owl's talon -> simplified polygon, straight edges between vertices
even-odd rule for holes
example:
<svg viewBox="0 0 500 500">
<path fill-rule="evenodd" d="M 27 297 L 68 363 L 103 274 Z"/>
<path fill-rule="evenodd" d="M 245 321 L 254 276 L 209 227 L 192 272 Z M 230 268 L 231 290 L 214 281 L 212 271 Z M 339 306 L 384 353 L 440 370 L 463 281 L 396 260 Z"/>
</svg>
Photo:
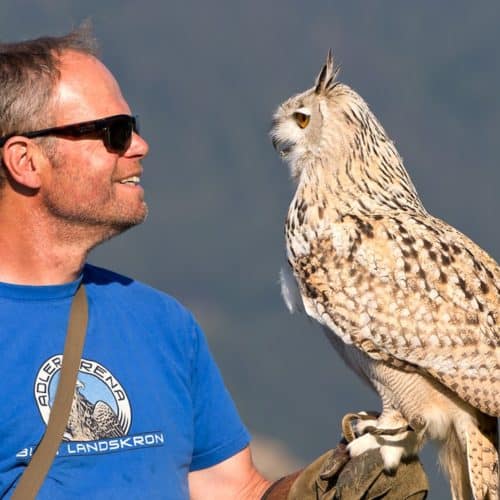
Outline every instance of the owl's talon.
<svg viewBox="0 0 500 500">
<path fill-rule="evenodd" d="M 355 413 L 349 413 L 343 416 L 341 424 L 342 433 L 347 442 L 352 442 L 357 436 L 355 420 L 375 420 L 379 417 L 379 413 L 373 412 L 368 412 L 362 411 Z"/>
<path fill-rule="evenodd" d="M 353 421 L 357 419 L 358 417 L 356 413 L 349 413 L 343 416 L 341 423 L 342 433 L 347 442 L 352 442 L 356 437 L 353 427 Z"/>
<path fill-rule="evenodd" d="M 363 429 L 363 434 L 369 434 L 377 436 L 389 435 L 392 436 L 400 434 L 408 431 L 412 431 L 412 428 L 408 425 L 397 428 L 385 429 L 381 428 L 377 428 L 373 426 L 368 426 Z"/>
</svg>

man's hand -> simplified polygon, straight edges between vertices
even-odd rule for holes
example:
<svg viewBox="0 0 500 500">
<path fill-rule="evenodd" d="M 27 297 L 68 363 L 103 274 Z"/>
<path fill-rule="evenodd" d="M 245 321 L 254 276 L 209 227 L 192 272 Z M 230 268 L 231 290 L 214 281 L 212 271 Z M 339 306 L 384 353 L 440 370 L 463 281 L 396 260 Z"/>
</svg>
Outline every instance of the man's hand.
<svg viewBox="0 0 500 500">
<path fill-rule="evenodd" d="M 383 462 L 378 450 L 371 450 L 358 457 L 350 458 L 344 441 L 338 447 L 324 454 L 300 472 L 288 476 L 273 484 L 265 493 L 261 500 L 357 500 L 361 499 L 408 500 L 421 500 L 426 498 L 428 489 L 427 477 L 417 457 L 407 463 L 402 462 L 396 471 L 389 473 L 383 470 Z"/>
</svg>

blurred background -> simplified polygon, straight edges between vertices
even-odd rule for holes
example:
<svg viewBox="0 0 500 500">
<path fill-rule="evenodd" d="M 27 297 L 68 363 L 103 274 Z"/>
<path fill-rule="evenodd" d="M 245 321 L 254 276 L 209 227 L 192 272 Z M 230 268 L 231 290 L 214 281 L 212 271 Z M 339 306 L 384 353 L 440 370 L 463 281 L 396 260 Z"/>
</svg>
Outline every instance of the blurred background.
<svg viewBox="0 0 500 500">
<path fill-rule="evenodd" d="M 177 297 L 196 314 L 243 418 L 255 437 L 257 461 L 274 476 L 311 460 L 338 442 L 340 417 L 350 410 L 378 409 L 378 399 L 354 377 L 330 347 L 317 326 L 302 317 L 289 315 L 280 297 L 278 273 L 284 257 L 283 222 L 293 193 L 287 170 L 273 150 L 267 135 L 273 110 L 287 97 L 312 85 L 330 46 L 341 69 L 340 79 L 353 87 L 365 98 L 395 142 L 429 211 L 458 227 L 498 260 L 500 256 L 498 139 L 500 127 L 500 4 L 496 1 L 394 1 L 214 0 L 210 1 L 110 0 L 2 0 L 0 7 L 0 37 L 3 42 L 67 32 L 89 17 L 102 47 L 102 58 L 118 79 L 134 113 L 140 116 L 143 134 L 151 146 L 143 180 L 151 213 L 145 224 L 100 247 L 90 261 L 142 280 Z M 449 499 L 448 488 L 438 470 L 435 451 L 428 445 L 423 455 L 432 485 L 430 498 Z"/>
</svg>

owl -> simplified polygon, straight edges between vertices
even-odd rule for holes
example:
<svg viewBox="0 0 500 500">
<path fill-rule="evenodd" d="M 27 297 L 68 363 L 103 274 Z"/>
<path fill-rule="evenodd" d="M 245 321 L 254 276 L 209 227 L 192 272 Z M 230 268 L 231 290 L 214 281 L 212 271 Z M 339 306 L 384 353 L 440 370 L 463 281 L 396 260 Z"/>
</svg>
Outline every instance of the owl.
<svg viewBox="0 0 500 500">
<path fill-rule="evenodd" d="M 401 461 L 416 455 L 427 440 L 435 440 L 440 448 L 440 460 L 449 478 L 453 498 L 498 499 L 499 489 L 497 418 L 500 414 L 500 353 L 499 349 L 500 269 L 491 257 L 467 237 L 425 209 L 393 143 L 364 100 L 351 88 L 339 82 L 330 52 L 312 88 L 289 98 L 275 112 L 270 135 L 274 146 L 289 167 L 296 190 L 290 205 L 285 225 L 287 263 L 281 273 L 282 293 L 290 311 L 300 310 L 318 322 L 341 357 L 380 396 L 382 409 L 378 418 L 359 416 L 354 439 L 349 445 L 349 453 L 354 457 L 370 449 L 379 449 L 387 470 L 395 469 Z"/>
</svg>

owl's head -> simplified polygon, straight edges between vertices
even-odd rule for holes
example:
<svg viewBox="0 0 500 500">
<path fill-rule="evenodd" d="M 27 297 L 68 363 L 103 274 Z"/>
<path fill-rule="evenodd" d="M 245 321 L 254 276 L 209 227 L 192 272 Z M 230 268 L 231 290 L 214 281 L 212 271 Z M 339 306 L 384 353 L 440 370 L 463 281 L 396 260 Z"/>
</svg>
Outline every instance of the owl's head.
<svg viewBox="0 0 500 500">
<path fill-rule="evenodd" d="M 270 134 L 274 147 L 288 164 L 293 178 L 297 179 L 304 167 L 308 164 L 327 161 L 332 164 L 346 154 L 352 142 L 356 126 L 351 117 L 353 111 L 360 116 L 371 116 L 368 107 L 362 98 L 350 88 L 336 80 L 338 71 L 334 64 L 331 52 L 329 51 L 326 61 L 316 79 L 313 87 L 299 94 L 293 96 L 280 105 L 274 115 Z"/>
</svg>

